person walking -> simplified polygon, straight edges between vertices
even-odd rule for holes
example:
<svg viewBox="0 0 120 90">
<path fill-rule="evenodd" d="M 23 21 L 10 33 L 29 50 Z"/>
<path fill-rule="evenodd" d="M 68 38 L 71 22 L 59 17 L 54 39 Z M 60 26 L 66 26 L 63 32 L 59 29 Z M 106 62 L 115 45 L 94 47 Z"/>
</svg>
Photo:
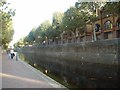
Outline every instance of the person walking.
<svg viewBox="0 0 120 90">
<path fill-rule="evenodd" d="M 11 55 L 11 58 L 12 60 L 15 55 L 13 50 L 10 51 Z"/>
<path fill-rule="evenodd" d="M 9 49 L 7 52 L 9 59 L 11 59 L 11 53 Z"/>
</svg>

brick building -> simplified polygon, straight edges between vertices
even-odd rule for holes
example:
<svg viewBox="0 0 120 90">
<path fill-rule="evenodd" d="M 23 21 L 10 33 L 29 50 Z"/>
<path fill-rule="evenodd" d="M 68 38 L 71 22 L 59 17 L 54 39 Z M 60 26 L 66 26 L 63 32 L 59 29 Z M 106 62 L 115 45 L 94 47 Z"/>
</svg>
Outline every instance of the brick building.
<svg viewBox="0 0 120 90">
<path fill-rule="evenodd" d="M 90 23 L 86 25 L 86 39 L 87 41 L 91 41 L 94 33 L 94 29 L 95 31 L 95 33 L 97 40 L 107 39 L 120 38 L 120 16 L 116 14 L 107 13 L 110 11 L 107 12 L 107 11 L 100 12 L 100 10 L 98 15 L 99 19 L 93 23 L 93 22 Z"/>
</svg>

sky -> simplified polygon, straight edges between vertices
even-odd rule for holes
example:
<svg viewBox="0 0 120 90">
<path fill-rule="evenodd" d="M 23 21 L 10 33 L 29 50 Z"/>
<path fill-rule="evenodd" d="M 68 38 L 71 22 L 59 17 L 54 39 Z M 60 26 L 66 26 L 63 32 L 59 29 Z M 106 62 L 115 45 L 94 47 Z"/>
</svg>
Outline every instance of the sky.
<svg viewBox="0 0 120 90">
<path fill-rule="evenodd" d="M 15 33 L 14 31 L 13 41 L 9 44 L 12 45 L 19 40 L 21 40 L 19 39 L 28 35 L 28 33 L 33 29 L 31 28 L 38 27 L 43 21 L 48 20 L 51 22 L 52 22 L 52 16 L 55 11 L 59 12 L 63 12 L 63 13 L 69 8 L 71 7 L 69 6 L 73 6 L 76 4 L 74 3 L 78 1 L 79 0 L 8 0 L 6 1 L 10 3 L 10 8 L 15 9 L 16 9 L 16 14 L 13 18 L 13 26 Z"/>
</svg>

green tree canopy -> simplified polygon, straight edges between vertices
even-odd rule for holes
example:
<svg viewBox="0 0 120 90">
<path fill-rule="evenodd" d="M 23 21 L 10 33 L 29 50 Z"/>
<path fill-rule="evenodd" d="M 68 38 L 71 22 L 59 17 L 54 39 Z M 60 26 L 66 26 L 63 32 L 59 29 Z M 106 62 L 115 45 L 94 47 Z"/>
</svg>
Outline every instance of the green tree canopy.
<svg viewBox="0 0 120 90">
<path fill-rule="evenodd" d="M 75 30 L 78 29 L 81 31 L 82 29 L 83 31 L 83 28 L 86 24 L 87 20 L 88 22 L 89 16 L 88 18 L 88 13 L 81 11 L 78 9 L 74 7 L 70 7 L 64 14 L 64 15 L 61 26 L 62 30 L 68 32 L 72 32 L 72 34 L 75 34 Z"/>
<path fill-rule="evenodd" d="M 52 39 L 56 39 L 56 38 L 60 37 L 60 35 L 62 31 L 60 27 L 61 24 L 63 19 L 64 13 L 58 12 L 57 12 L 53 13 L 53 15 L 52 20 L 53 18 L 52 25 L 52 29 L 51 27 L 52 31 Z"/>
<path fill-rule="evenodd" d="M 24 38 L 21 38 L 18 42 L 14 44 L 15 49 L 16 48 L 20 48 L 24 46 L 25 45 L 24 40 Z"/>
<path fill-rule="evenodd" d="M 5 1 L 0 1 L 0 40 L 2 40 L 2 46 L 5 48 L 7 48 L 9 44 L 13 37 L 14 32 L 12 22 L 12 18 L 15 14 L 15 10 L 9 9 L 9 3 L 8 3 L 4 0 Z"/>
<path fill-rule="evenodd" d="M 33 43 L 35 40 L 35 28 L 34 28 L 29 32 L 28 37 L 25 38 L 25 40 L 29 43 Z"/>
<path fill-rule="evenodd" d="M 47 38 L 48 38 L 46 34 L 46 30 L 47 31 L 50 26 L 51 28 L 51 23 L 47 20 L 45 21 L 44 22 L 40 24 L 41 25 L 37 27 L 35 31 L 35 40 L 37 43 L 41 42 Z"/>
<path fill-rule="evenodd" d="M 110 12 L 111 13 L 117 14 L 120 15 L 120 1 L 118 2 L 107 2 L 104 7 L 105 9 L 106 10 Z"/>
</svg>

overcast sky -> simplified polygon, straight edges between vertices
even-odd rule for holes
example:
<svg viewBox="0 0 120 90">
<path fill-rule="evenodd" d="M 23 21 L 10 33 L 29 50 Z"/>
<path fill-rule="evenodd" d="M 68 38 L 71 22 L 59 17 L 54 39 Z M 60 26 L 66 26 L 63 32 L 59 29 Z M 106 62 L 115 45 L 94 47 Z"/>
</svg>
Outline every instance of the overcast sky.
<svg viewBox="0 0 120 90">
<path fill-rule="evenodd" d="M 10 4 L 11 2 L 10 6 L 11 8 L 16 9 L 16 14 L 13 18 L 13 24 L 15 32 L 14 34 L 13 41 L 10 43 L 12 44 L 16 42 L 21 38 L 25 36 L 30 32 L 32 28 L 36 27 L 42 23 L 43 21 L 47 20 L 52 21 L 52 16 L 55 11 L 61 12 L 65 12 L 70 6 L 74 6 L 76 4 L 74 3 L 78 1 L 79 0 L 7 0 Z"/>
</svg>

